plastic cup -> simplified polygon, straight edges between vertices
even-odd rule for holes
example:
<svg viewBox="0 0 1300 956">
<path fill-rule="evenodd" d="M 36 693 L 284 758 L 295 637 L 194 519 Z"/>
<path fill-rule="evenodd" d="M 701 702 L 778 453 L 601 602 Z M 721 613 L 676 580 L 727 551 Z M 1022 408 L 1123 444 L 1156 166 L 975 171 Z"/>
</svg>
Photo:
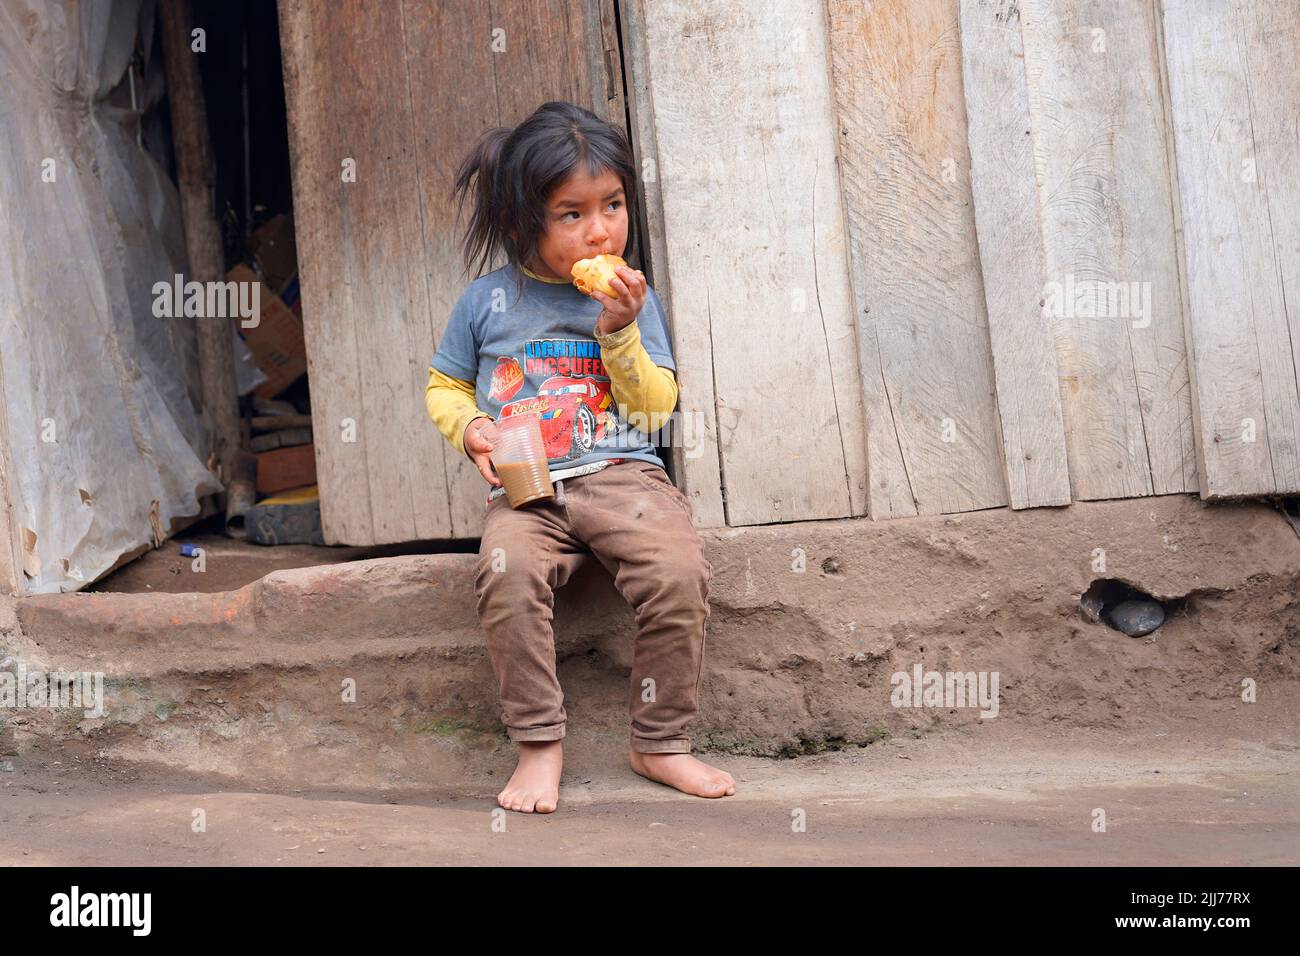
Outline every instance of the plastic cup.
<svg viewBox="0 0 1300 956">
<path fill-rule="evenodd" d="M 554 489 L 549 476 L 548 460 L 541 432 L 539 414 L 535 412 L 505 417 L 483 428 L 484 437 L 494 445 L 489 457 L 505 488 L 507 498 L 512 508 L 518 509 L 535 501 L 554 497 Z"/>
</svg>

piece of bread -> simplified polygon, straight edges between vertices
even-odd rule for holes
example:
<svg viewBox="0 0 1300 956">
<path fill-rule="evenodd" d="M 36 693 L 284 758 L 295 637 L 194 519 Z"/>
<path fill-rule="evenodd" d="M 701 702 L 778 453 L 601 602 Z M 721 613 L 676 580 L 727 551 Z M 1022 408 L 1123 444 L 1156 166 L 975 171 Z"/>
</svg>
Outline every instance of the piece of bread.
<svg viewBox="0 0 1300 956">
<path fill-rule="evenodd" d="M 581 292 L 588 295 L 595 289 L 612 298 L 619 298 L 618 294 L 610 284 L 610 280 L 617 278 L 615 268 L 628 265 L 625 260 L 616 255 L 602 254 L 593 258 L 580 260 L 573 266 L 571 272 L 574 283 Z"/>
</svg>

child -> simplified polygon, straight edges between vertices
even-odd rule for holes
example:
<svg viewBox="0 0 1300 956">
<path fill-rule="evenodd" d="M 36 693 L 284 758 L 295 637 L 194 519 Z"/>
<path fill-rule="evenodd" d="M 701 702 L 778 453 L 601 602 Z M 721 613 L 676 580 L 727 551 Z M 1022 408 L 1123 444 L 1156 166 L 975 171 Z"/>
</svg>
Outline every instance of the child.
<svg viewBox="0 0 1300 956">
<path fill-rule="evenodd" d="M 448 441 L 473 461 L 491 488 L 474 591 L 509 735 L 521 747 L 518 767 L 497 800 L 510 810 L 546 813 L 556 810 L 566 716 L 556 672 L 552 617 L 554 593 L 593 552 L 636 612 L 637 633 L 631 679 L 631 766 L 638 774 L 696 796 L 719 797 L 735 793 L 732 776 L 693 757 L 687 729 L 697 710 L 712 571 L 687 498 L 673 485 L 644 430 L 657 431 L 676 406 L 678 390 L 666 319 L 642 272 L 622 267 L 611 284 L 619 297 L 578 292 L 569 273 L 575 261 L 604 253 L 622 256 L 638 194 L 634 160 L 624 133 L 570 102 L 547 102 L 515 129 L 499 128 L 485 132 L 458 172 L 455 193 L 462 203 L 473 183 L 473 213 L 464 242 L 465 262 L 479 271 L 501 251 L 508 265 L 472 281 L 457 303 L 432 362 L 426 396 L 429 414 Z M 539 411 L 556 497 L 513 510 L 490 463 L 491 435 L 481 431 L 497 417 Z"/>
</svg>

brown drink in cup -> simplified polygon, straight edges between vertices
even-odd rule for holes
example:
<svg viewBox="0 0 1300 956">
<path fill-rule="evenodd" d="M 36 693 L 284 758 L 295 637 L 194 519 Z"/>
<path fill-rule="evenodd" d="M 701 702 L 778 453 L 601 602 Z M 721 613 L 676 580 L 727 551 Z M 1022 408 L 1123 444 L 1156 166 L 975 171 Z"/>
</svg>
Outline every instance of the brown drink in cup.
<svg viewBox="0 0 1300 956">
<path fill-rule="evenodd" d="M 554 497 L 554 489 L 549 476 L 548 460 L 541 433 L 539 415 L 535 412 L 508 416 L 484 427 L 484 437 L 494 445 L 489 457 L 505 489 L 507 498 L 512 508 L 520 508 L 535 501 Z"/>
</svg>

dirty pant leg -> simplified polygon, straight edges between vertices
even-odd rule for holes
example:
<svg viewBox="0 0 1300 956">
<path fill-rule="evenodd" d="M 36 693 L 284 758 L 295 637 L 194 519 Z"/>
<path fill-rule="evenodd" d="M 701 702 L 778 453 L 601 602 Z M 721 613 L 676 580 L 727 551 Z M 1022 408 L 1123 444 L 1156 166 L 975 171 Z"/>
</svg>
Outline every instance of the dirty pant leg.
<svg viewBox="0 0 1300 956">
<path fill-rule="evenodd" d="M 498 687 L 504 725 L 510 738 L 516 741 L 552 741 L 564 738 L 566 718 L 562 690 L 557 677 L 553 622 L 554 590 L 564 584 L 589 553 L 569 536 L 562 510 L 551 504 L 537 504 L 514 510 L 502 495 L 488 506 L 475 581 L 478 614 Z"/>
<path fill-rule="evenodd" d="M 697 713 L 703 666 L 712 566 L 705 556 L 704 541 L 694 526 L 691 504 L 656 464 L 630 462 L 613 466 L 569 486 L 569 502 L 580 537 L 613 576 L 616 588 L 635 610 L 637 629 L 630 686 L 631 748 L 642 753 L 690 753 L 692 744 L 687 729 Z"/>
</svg>

